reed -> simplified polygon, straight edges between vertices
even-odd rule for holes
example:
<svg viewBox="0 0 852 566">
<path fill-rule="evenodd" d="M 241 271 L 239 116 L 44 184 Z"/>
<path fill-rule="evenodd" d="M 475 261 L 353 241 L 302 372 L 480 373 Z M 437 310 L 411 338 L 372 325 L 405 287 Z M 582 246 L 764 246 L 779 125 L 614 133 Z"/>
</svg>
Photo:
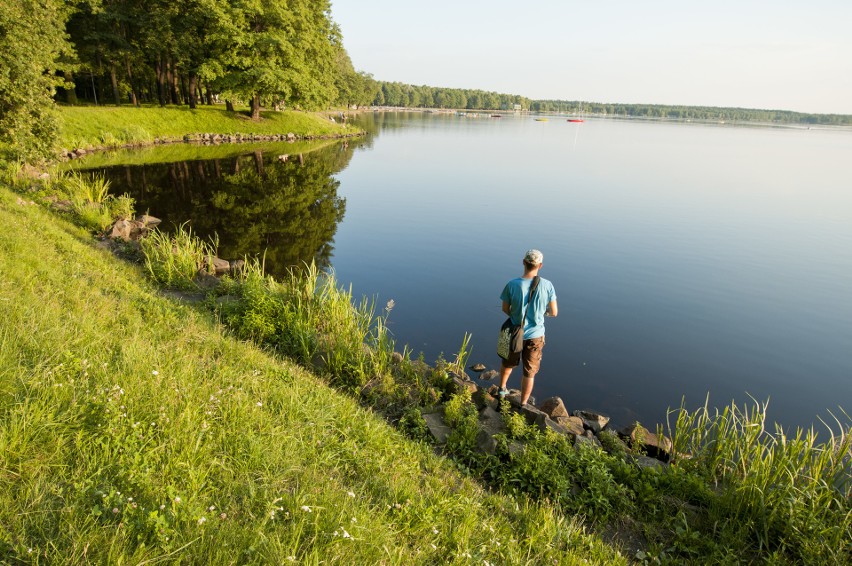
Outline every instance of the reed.
<svg viewBox="0 0 852 566">
<path fill-rule="evenodd" d="M 145 267 L 153 279 L 167 288 L 189 290 L 198 289 L 195 280 L 196 274 L 203 268 L 206 259 L 215 255 L 216 239 L 208 243 L 194 236 L 190 227 L 185 222 L 171 234 L 155 230 L 147 237 L 141 240 L 141 246 L 145 259 Z"/>
<path fill-rule="evenodd" d="M 852 538 L 852 509 L 849 504 L 852 493 L 852 450 L 850 428 L 835 417 L 836 430 L 827 425 L 828 438 L 820 442 L 814 428 L 787 433 L 776 424 L 772 433 L 766 429 L 766 404 L 755 403 L 752 407 L 731 405 L 711 413 L 707 404 L 692 413 L 682 408 L 677 409 L 675 426 L 671 433 L 675 455 L 683 461 L 683 455 L 691 455 L 686 465 L 698 470 L 723 490 L 715 514 L 741 526 L 756 540 L 759 548 L 771 551 L 782 549 L 809 563 L 841 563 L 850 558 L 850 542 Z"/>
</svg>

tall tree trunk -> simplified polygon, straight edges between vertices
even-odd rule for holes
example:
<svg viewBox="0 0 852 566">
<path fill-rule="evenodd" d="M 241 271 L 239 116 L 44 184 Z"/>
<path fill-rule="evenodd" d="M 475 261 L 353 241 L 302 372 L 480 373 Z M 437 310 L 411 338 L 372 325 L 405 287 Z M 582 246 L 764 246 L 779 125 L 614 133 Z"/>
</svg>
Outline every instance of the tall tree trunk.
<svg viewBox="0 0 852 566">
<path fill-rule="evenodd" d="M 179 81 L 178 86 L 180 90 L 180 94 L 182 98 L 182 100 L 189 104 L 189 93 L 186 84 L 186 77 L 182 75 L 176 75 L 176 78 L 179 77 Z"/>
<path fill-rule="evenodd" d="M 131 90 L 131 102 L 135 108 L 139 106 L 139 98 L 136 86 L 134 82 L 129 57 L 125 56 L 125 64 L 128 78 Z"/>
<path fill-rule="evenodd" d="M 64 80 L 71 86 L 66 86 L 65 90 L 66 94 L 66 102 L 71 105 L 78 105 L 78 99 L 76 93 L 76 83 L 73 76 L 71 72 L 65 70 L 64 75 Z"/>
<path fill-rule="evenodd" d="M 188 79 L 188 101 L 190 109 L 195 109 L 197 105 L 197 76 L 194 72 L 190 72 Z"/>
<path fill-rule="evenodd" d="M 158 55 L 155 65 L 156 77 L 157 82 L 158 98 L 160 106 L 164 106 L 167 104 L 166 99 L 166 81 L 165 72 L 163 66 L 163 59 L 162 55 Z"/>
<path fill-rule="evenodd" d="M 253 95 L 251 102 L 251 118 L 254 120 L 260 120 L 260 95 L 257 93 Z"/>
<path fill-rule="evenodd" d="M 115 68 L 114 64 L 110 64 L 110 76 L 114 97 L 116 107 L 121 105 L 121 100 L 120 95 Z"/>
<path fill-rule="evenodd" d="M 205 84 L 205 90 L 206 104 L 212 106 L 213 104 L 213 94 L 209 86 Z"/>
<path fill-rule="evenodd" d="M 172 104 L 176 105 L 180 104 L 180 102 L 177 87 L 177 79 L 173 63 L 170 59 L 167 59 L 167 78 L 171 100 Z"/>
<path fill-rule="evenodd" d="M 226 102 L 226 111 L 230 112 L 234 112 L 236 110 L 235 109 L 231 100 L 227 99 L 226 98 L 225 104 Z"/>
</svg>

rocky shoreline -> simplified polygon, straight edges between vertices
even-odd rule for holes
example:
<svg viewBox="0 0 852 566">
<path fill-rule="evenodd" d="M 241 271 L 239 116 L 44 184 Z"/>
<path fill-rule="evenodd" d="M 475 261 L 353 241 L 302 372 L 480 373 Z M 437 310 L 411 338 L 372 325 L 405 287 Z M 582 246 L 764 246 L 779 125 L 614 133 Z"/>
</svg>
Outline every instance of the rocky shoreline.
<svg viewBox="0 0 852 566">
<path fill-rule="evenodd" d="M 476 382 L 464 371 L 448 371 L 449 386 L 447 393 L 468 392 L 477 409 L 480 430 L 476 440 L 477 449 L 484 454 L 495 455 L 499 441 L 494 436 L 507 433 L 507 428 L 503 412 L 510 411 L 522 415 L 527 423 L 543 432 L 548 431 L 565 436 L 576 448 L 585 445 L 603 450 L 610 454 L 620 454 L 641 468 L 658 468 L 666 466 L 672 457 L 672 441 L 665 436 L 656 434 L 637 423 L 622 427 L 616 426 L 606 414 L 590 409 L 577 409 L 569 411 L 560 397 L 551 397 L 537 404 L 533 396 L 522 406 L 520 390 L 512 389 L 504 402 L 498 399 L 499 386 L 490 382 L 498 377 L 498 372 L 479 364 L 470 368 L 478 374 Z M 238 275 L 246 265 L 243 259 L 231 261 L 214 256 L 205 257 L 193 280 L 200 290 L 196 293 L 168 292 L 173 298 L 189 302 L 200 302 L 205 294 L 219 285 L 219 278 L 225 275 Z M 118 219 L 104 234 L 101 246 L 116 251 L 116 243 L 121 242 L 135 246 L 161 222 L 158 218 L 145 214 L 133 220 Z M 439 448 L 445 444 L 452 429 L 445 421 L 443 405 L 421 408 L 421 414 L 434 444 Z M 360 391 L 361 400 L 369 406 L 376 385 L 370 381 Z M 411 362 L 416 371 L 425 375 L 438 369 L 422 362 Z M 513 440 L 508 447 L 509 456 L 524 449 L 523 444 Z M 401 365 L 406 361 L 402 354 L 395 352 L 392 358 L 394 365 Z M 322 370 L 323 355 L 315 356 L 315 369 Z M 232 299 L 226 296 L 217 298 L 217 304 Z"/>
<path fill-rule="evenodd" d="M 340 134 L 329 134 L 321 135 L 285 133 L 275 134 L 226 134 L 208 133 L 186 134 L 181 138 L 157 138 L 148 142 L 135 142 L 114 146 L 94 147 L 90 148 L 60 149 L 57 156 L 59 160 L 66 161 L 80 158 L 91 153 L 120 149 L 136 149 L 153 146 L 183 143 L 192 143 L 202 145 L 218 145 L 226 143 L 234 144 L 278 141 L 287 142 L 342 139 L 360 137 L 367 135 L 363 131 Z"/>
<path fill-rule="evenodd" d="M 615 426 L 608 415 L 589 409 L 579 409 L 569 412 L 560 397 L 551 397 L 536 405 L 535 397 L 530 397 L 529 403 L 522 405 L 520 390 L 512 389 L 504 402 L 499 401 L 497 395 L 500 386 L 494 384 L 480 386 L 465 373 L 449 372 L 455 392 L 469 391 L 478 411 L 480 430 L 476 440 L 477 448 L 481 453 L 494 455 L 497 449 L 495 435 L 507 433 L 507 429 L 502 412 L 508 410 L 522 415 L 528 424 L 536 427 L 543 432 L 548 430 L 564 436 L 576 446 L 585 445 L 603 450 L 612 455 L 621 453 L 639 467 L 650 468 L 665 467 L 672 458 L 672 441 L 665 436 L 653 433 L 638 423 L 623 427 Z M 444 420 L 444 411 L 442 407 L 425 409 L 422 414 L 431 435 L 438 446 L 445 444 L 451 429 Z M 495 369 L 480 373 L 479 381 L 487 382 L 498 377 Z M 524 449 L 523 444 L 513 440 L 509 445 L 509 456 Z M 395 359 L 401 364 L 401 355 L 395 355 Z"/>
</svg>

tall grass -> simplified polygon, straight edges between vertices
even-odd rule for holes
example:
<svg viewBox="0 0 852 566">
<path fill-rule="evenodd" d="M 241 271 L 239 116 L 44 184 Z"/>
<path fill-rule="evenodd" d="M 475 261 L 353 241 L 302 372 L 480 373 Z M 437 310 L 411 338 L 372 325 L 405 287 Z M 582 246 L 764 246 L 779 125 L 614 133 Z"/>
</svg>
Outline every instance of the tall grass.
<svg viewBox="0 0 852 566">
<path fill-rule="evenodd" d="M 215 239 L 208 243 L 193 235 L 190 227 L 185 222 L 172 233 L 167 233 L 155 230 L 147 237 L 141 240 L 141 246 L 145 259 L 145 266 L 152 278 L 159 283 L 168 288 L 187 290 L 197 289 L 196 276 L 203 266 L 212 264 L 209 259 L 216 255 L 217 242 Z"/>
<path fill-rule="evenodd" d="M 812 428 L 789 434 L 776 424 L 772 433 L 766 430 L 766 405 L 755 402 L 751 407 L 739 407 L 734 404 L 711 413 L 707 405 L 691 413 L 682 408 L 676 412 L 676 421 L 672 437 L 675 454 L 691 454 L 688 465 L 697 469 L 722 486 L 724 495 L 719 501 L 718 515 L 746 529 L 762 549 L 788 551 L 799 560 L 810 563 L 843 563 L 852 558 L 850 547 L 852 539 L 852 433 L 836 418 L 837 432 L 827 425 L 829 437 L 818 443 L 818 433 Z"/>
</svg>

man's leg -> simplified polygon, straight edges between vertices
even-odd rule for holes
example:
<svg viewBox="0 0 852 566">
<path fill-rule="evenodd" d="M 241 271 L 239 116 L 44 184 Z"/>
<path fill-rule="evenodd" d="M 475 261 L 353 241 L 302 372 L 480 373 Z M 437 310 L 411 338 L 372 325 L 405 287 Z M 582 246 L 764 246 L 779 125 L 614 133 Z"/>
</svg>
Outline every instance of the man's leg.
<svg viewBox="0 0 852 566">
<path fill-rule="evenodd" d="M 513 368 L 509 367 L 501 366 L 500 377 L 500 386 L 501 390 L 506 389 L 506 386 Z"/>
<path fill-rule="evenodd" d="M 529 377 L 523 377 L 521 383 L 521 405 L 526 404 L 530 396 L 533 389 L 534 381 L 534 375 Z"/>
<path fill-rule="evenodd" d="M 521 385 L 521 401 L 522 405 L 527 403 L 533 389 L 535 375 L 539 371 L 544 343 L 544 336 L 525 341 L 524 345 L 523 360 L 523 375 Z"/>
</svg>

